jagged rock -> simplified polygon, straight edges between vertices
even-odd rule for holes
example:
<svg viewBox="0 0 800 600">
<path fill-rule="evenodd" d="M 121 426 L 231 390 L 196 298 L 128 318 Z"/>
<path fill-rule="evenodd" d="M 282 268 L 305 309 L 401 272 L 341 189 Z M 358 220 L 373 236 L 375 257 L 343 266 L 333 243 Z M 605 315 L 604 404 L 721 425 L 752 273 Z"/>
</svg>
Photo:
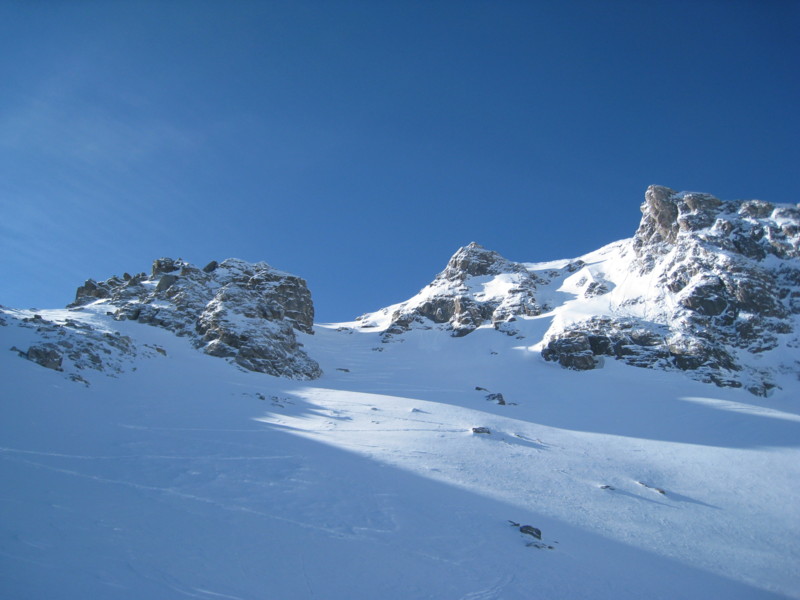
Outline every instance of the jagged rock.
<svg viewBox="0 0 800 600">
<path fill-rule="evenodd" d="M 171 273 L 179 269 L 184 263 L 180 259 L 176 261 L 170 258 L 161 258 L 154 261 L 151 272 L 151 279 L 155 279 L 159 275 L 165 273 Z"/>
<path fill-rule="evenodd" d="M 611 310 L 620 317 L 599 317 L 550 329 L 542 349 L 543 357 L 573 369 L 593 368 L 593 357 L 611 356 L 637 366 L 684 369 L 698 379 L 724 386 L 744 387 L 762 395 L 774 387 L 768 371 L 746 363 L 747 353 L 760 354 L 779 347 L 779 336 L 794 332 L 792 315 L 800 313 L 800 267 L 796 260 L 800 254 L 800 210 L 791 206 L 778 206 L 758 200 L 724 202 L 708 194 L 680 192 L 660 186 L 650 186 L 645 195 L 640 226 L 630 243 L 632 276 L 651 281 L 644 296 L 614 298 Z M 639 316 L 637 306 L 646 306 L 647 321 Z M 621 245 L 620 258 L 624 258 L 627 246 Z"/>
<path fill-rule="evenodd" d="M 114 315 L 118 320 L 131 320 L 168 329 L 180 336 L 190 337 L 195 345 L 210 355 L 228 358 L 245 369 L 298 379 L 312 379 L 322 375 L 319 366 L 303 350 L 294 331 L 313 334 L 314 309 L 310 293 L 303 279 L 277 270 L 262 262 L 253 264 L 233 258 L 219 263 L 213 261 L 202 270 L 180 259 L 161 258 L 154 261 L 149 279 L 145 274 L 125 280 L 115 278 L 79 288 L 73 306 L 81 306 L 100 299 L 115 308 Z"/>
<path fill-rule="evenodd" d="M 99 285 L 93 279 L 87 279 L 83 285 L 77 288 L 74 305 L 84 304 L 93 300 L 103 298 L 107 298 L 109 294 L 107 287 Z"/>
<path fill-rule="evenodd" d="M 486 400 L 494 402 L 500 405 L 506 405 L 504 397 L 502 393 L 490 393 L 486 395 Z"/>
<path fill-rule="evenodd" d="M 679 213 L 677 205 L 672 199 L 676 191 L 662 186 L 650 186 L 645 195 L 645 203 L 642 208 L 643 218 L 636 235 L 642 244 L 664 242 L 674 242 L 679 231 L 678 220 Z"/>
<path fill-rule="evenodd" d="M 605 282 L 594 281 L 590 283 L 585 290 L 584 295 L 586 298 L 590 298 L 606 294 L 609 290 Z"/>
<path fill-rule="evenodd" d="M 385 339 L 401 334 L 415 326 L 426 327 L 426 323 L 443 326 L 455 337 L 461 337 L 470 333 L 485 323 L 490 323 L 506 334 L 515 335 L 517 330 L 503 326 L 516 316 L 521 315 L 533 316 L 542 313 L 542 308 L 536 302 L 534 296 L 538 279 L 521 264 L 507 260 L 497 253 L 472 242 L 455 253 L 441 273 L 414 298 L 394 308 L 391 317 L 391 322 L 384 333 Z M 499 275 L 509 279 L 503 287 L 506 293 L 488 293 L 486 285 Z M 370 324 L 369 316 L 365 315 L 362 319 L 364 328 Z"/>
<path fill-rule="evenodd" d="M 550 361 L 558 361 L 562 367 L 574 370 L 593 370 L 597 364 L 589 336 L 581 330 L 574 330 L 555 335 L 551 338 L 542 352 L 543 359 Z M 598 351 L 598 354 L 607 353 Z"/>
<path fill-rule="evenodd" d="M 56 348 L 55 344 L 46 344 L 34 345 L 30 346 L 25 354 L 26 358 L 44 367 L 58 371 L 62 370 L 62 364 L 63 358 L 61 354 Z"/>
<path fill-rule="evenodd" d="M 170 288 L 178 279 L 178 277 L 174 275 L 166 274 L 161 277 L 155 289 L 156 293 L 162 292 Z"/>
</svg>

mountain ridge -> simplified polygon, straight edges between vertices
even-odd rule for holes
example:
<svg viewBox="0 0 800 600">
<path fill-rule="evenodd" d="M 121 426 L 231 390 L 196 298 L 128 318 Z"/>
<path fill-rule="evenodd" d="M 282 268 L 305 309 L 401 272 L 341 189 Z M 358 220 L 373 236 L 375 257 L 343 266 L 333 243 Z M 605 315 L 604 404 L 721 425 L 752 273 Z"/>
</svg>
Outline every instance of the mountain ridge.
<svg viewBox="0 0 800 600">
<path fill-rule="evenodd" d="M 633 366 L 680 370 L 697 379 L 728 387 L 744 387 L 757 396 L 768 394 L 780 376 L 800 374 L 800 337 L 800 264 L 800 209 L 791 205 L 776 205 L 759 200 L 723 201 L 709 194 L 677 191 L 661 186 L 652 186 L 646 191 L 641 223 L 633 237 L 575 259 L 545 263 L 515 263 L 474 243 L 458 250 L 435 280 L 410 300 L 360 317 L 362 328 L 385 324 L 385 342 L 415 327 L 440 327 L 459 338 L 486 324 L 510 335 L 520 334 L 516 321 L 552 314 L 553 325 L 533 344 L 545 358 L 573 371 L 600 368 L 605 357 L 622 360 Z M 561 301 L 554 300 L 554 293 L 562 292 Z"/>
<path fill-rule="evenodd" d="M 14 598 L 265 598 L 460 598 L 636 600 L 640 598 L 799 598 L 800 516 L 796 482 L 800 476 L 800 407 L 797 403 L 794 286 L 781 291 L 781 280 L 791 280 L 796 258 L 782 258 L 766 249 L 761 260 L 715 246 L 716 222 L 762 230 L 773 223 L 775 207 L 743 218 L 740 205 L 696 231 L 661 223 L 637 253 L 633 238 L 612 243 L 578 259 L 518 264 L 473 243 L 458 251 L 428 288 L 410 300 L 347 323 L 315 324 L 306 283 L 266 264 L 229 260 L 199 268 L 179 259 L 157 259 L 148 273 L 82 284 L 70 309 L 18 310 L 0 307 L 0 338 L 11 351 L 0 353 L 0 477 L 5 482 L 0 499 L 0 596 Z M 668 340 L 694 334 L 742 366 L 739 371 L 706 363 L 685 371 L 672 363 Z M 736 285 L 758 275 L 773 284 L 764 314 L 745 313 L 750 298 Z M 711 376 L 735 377 L 742 387 L 707 385 Z M 686 196 L 656 191 L 680 211 Z M 753 390 L 760 374 L 774 386 Z M 763 236 L 745 249 L 773 243 Z M 764 344 L 756 352 L 733 343 Z"/>
<path fill-rule="evenodd" d="M 650 186 L 645 194 L 640 225 L 633 236 L 578 258 L 546 263 L 516 263 L 474 242 L 457 250 L 434 280 L 409 300 L 357 318 L 355 327 L 381 331 L 381 342 L 388 343 L 417 327 L 440 329 L 455 337 L 467 336 L 483 325 L 525 341 L 526 346 L 571 371 L 601 368 L 608 357 L 640 367 L 683 371 L 695 379 L 725 387 L 744 387 L 755 395 L 767 395 L 784 378 L 800 375 L 800 208 L 757 200 L 723 201 L 709 194 Z M 203 352 L 231 360 L 242 368 L 290 378 L 316 379 L 322 372 L 295 337 L 295 332 L 314 333 L 314 307 L 306 281 L 262 263 L 249 263 L 236 259 L 210 263 L 201 269 L 180 259 L 162 258 L 154 261 L 151 272 L 86 282 L 78 288 L 70 310 L 80 311 L 91 305 L 104 306 L 115 320 L 130 320 L 160 326 L 191 339 Z M 31 351 L 18 351 L 44 364 L 60 364 L 58 354 L 66 350 L 79 370 L 87 366 L 76 351 L 47 342 Z M 540 339 L 531 339 L 522 331 L 527 320 L 552 319 Z"/>
</svg>

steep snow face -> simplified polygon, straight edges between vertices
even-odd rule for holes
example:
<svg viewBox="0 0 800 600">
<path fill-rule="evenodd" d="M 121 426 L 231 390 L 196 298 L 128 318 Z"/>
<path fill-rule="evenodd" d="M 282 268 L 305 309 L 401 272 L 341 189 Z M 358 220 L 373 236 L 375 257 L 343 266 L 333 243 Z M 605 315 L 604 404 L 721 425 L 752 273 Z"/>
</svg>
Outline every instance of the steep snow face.
<svg viewBox="0 0 800 600">
<path fill-rule="evenodd" d="M 107 312 L 117 320 L 131 320 L 164 328 L 180 336 L 188 337 L 195 347 L 212 356 L 225 357 L 248 370 L 297 379 L 314 379 L 321 374 L 318 364 L 307 355 L 294 332 L 312 333 L 314 309 L 305 280 L 277 270 L 262 262 L 253 264 L 231 258 L 219 264 L 213 261 L 202 270 L 182 260 L 162 258 L 153 263 L 151 274 L 126 275 L 99 282 L 89 280 L 77 290 L 75 302 L 69 308 L 71 316 L 49 322 L 48 328 L 67 327 L 63 332 L 54 330 L 59 337 L 71 332 L 69 323 L 81 312 L 98 313 Z M 43 341 L 48 352 L 64 355 L 76 352 L 64 344 L 74 344 L 68 335 L 56 343 Z M 82 322 L 82 327 L 92 329 L 92 319 Z"/>
<path fill-rule="evenodd" d="M 633 238 L 612 244 L 578 259 L 540 263 L 514 263 L 473 243 L 459 250 L 433 282 L 410 300 L 358 319 L 361 327 L 383 327 L 386 342 L 412 328 L 439 327 L 461 337 L 489 323 L 502 332 L 519 337 L 527 335 L 521 321 L 551 318 L 550 327 L 531 343 L 544 357 L 570 369 L 587 370 L 602 366 L 604 357 L 614 357 L 635 366 L 684 371 L 694 378 L 722 386 L 744 387 L 756 395 L 766 395 L 783 378 L 794 378 L 800 371 L 798 315 L 800 311 L 800 210 L 794 206 L 778 206 L 757 200 L 724 202 L 708 194 L 676 191 L 653 185 L 646 192 L 641 225 Z"/>
</svg>

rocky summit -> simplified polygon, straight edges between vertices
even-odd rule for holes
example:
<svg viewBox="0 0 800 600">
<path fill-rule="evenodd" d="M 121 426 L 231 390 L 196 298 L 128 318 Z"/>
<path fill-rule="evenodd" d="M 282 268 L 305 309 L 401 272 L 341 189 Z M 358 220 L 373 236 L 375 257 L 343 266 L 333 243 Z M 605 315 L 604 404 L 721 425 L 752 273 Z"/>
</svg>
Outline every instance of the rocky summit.
<svg viewBox="0 0 800 600">
<path fill-rule="evenodd" d="M 536 301 L 536 286 L 545 280 L 529 271 L 524 265 L 507 260 L 497 253 L 472 242 L 455 253 L 441 273 L 416 296 L 406 302 L 384 309 L 382 313 L 390 316 L 390 322 L 383 335 L 385 341 L 408 330 L 414 325 L 426 327 L 426 323 L 441 325 L 455 337 L 466 335 L 488 321 L 498 330 L 511 331 L 506 325 L 518 315 L 534 316 L 542 313 L 543 309 Z M 363 327 L 374 326 L 375 314 L 359 317 Z M 492 286 L 481 285 L 486 280 L 492 280 Z"/>
<path fill-rule="evenodd" d="M 619 247 L 615 260 L 629 265 L 629 270 L 593 268 L 609 279 L 607 288 L 620 288 L 610 296 L 606 313 L 550 331 L 542 356 L 573 368 L 595 368 L 600 356 L 612 356 L 638 366 L 683 369 L 701 380 L 732 387 L 744 386 L 753 393 L 764 396 L 775 385 L 774 377 L 778 372 L 800 373 L 798 325 L 800 310 L 800 264 L 797 259 L 800 239 L 800 212 L 796 206 L 777 206 L 757 200 L 724 202 L 708 194 L 680 192 L 654 185 L 646 193 L 641 224 L 633 238 Z"/>
<path fill-rule="evenodd" d="M 454 336 L 463 336 L 485 325 L 525 340 L 547 360 L 576 371 L 600 368 L 607 357 L 640 367 L 685 371 L 693 378 L 727 387 L 744 387 L 756 395 L 766 395 L 776 384 L 777 375 L 800 375 L 798 320 L 800 312 L 800 208 L 792 205 L 775 205 L 760 200 L 724 201 L 706 193 L 680 192 L 661 186 L 652 186 L 646 191 L 641 223 L 634 236 L 577 259 L 542 263 L 516 263 L 474 243 L 458 250 L 435 280 L 410 300 L 359 318 L 360 327 L 385 326 L 383 338 L 387 342 L 413 328 L 439 327 Z M 525 321 L 546 320 L 546 329 L 526 327 Z"/>
</svg>

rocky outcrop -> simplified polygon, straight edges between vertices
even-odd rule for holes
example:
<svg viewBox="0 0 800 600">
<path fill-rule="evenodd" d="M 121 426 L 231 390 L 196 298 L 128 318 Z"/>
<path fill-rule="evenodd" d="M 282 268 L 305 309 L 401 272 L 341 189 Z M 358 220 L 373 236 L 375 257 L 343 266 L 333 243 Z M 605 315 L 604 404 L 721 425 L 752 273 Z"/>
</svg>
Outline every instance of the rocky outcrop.
<svg viewBox="0 0 800 600">
<path fill-rule="evenodd" d="M 58 371 L 62 370 L 63 357 L 56 344 L 37 344 L 30 346 L 25 354 L 26 358 L 44 367 Z"/>
<path fill-rule="evenodd" d="M 202 270 L 180 259 L 162 258 L 154 261 L 149 277 L 144 273 L 134 276 L 114 277 L 102 282 L 88 281 L 78 289 L 72 307 L 77 308 L 99 300 L 107 304 L 117 320 L 132 320 L 169 329 L 178 335 L 191 338 L 194 344 L 208 354 L 228 358 L 244 369 L 297 379 L 312 379 L 322 375 L 318 364 L 304 352 L 295 332 L 313 333 L 314 307 L 306 283 L 303 279 L 277 270 L 262 262 L 252 264 L 232 258 L 217 264 L 214 260 Z"/>
<path fill-rule="evenodd" d="M 15 326 L 30 331 L 27 337 L 32 337 L 34 341 L 28 344 L 26 351 L 13 346 L 19 356 L 46 368 L 61 372 L 74 381 L 89 382 L 79 373 L 89 371 L 93 371 L 112 376 L 116 376 L 132 368 L 133 360 L 138 356 L 153 356 L 160 348 L 152 347 L 137 347 L 129 337 L 102 327 L 71 318 L 46 318 L 39 314 L 30 314 L 30 311 L 17 311 L 0 307 L 7 326 Z"/>
<path fill-rule="evenodd" d="M 385 341 L 416 326 L 424 327 L 439 326 L 449 331 L 452 336 L 459 337 L 468 334 L 484 324 L 491 323 L 497 329 L 512 336 L 516 331 L 511 324 L 518 315 L 539 315 L 544 309 L 536 303 L 535 294 L 538 278 L 527 270 L 523 265 L 507 260 L 496 252 L 488 250 L 474 242 L 456 251 L 442 272 L 415 297 L 391 309 L 391 322 L 384 334 Z M 360 319 L 364 325 L 368 324 L 372 315 L 366 315 Z"/>
<path fill-rule="evenodd" d="M 723 386 L 745 387 L 755 394 L 765 395 L 774 385 L 771 370 L 760 366 L 758 355 L 778 348 L 781 339 L 796 333 L 797 316 L 800 312 L 800 210 L 794 206 L 778 206 L 758 200 L 724 202 L 708 194 L 680 192 L 653 185 L 646 192 L 641 223 L 629 246 L 630 275 L 646 283 L 647 291 L 638 297 L 620 295 L 614 298 L 609 311 L 618 317 L 597 317 L 550 330 L 541 355 L 570 369 L 591 369 L 601 364 L 600 357 L 610 356 L 638 366 L 688 370 L 696 378 Z M 779 368 L 798 371 L 798 365 L 790 361 Z"/>
</svg>

